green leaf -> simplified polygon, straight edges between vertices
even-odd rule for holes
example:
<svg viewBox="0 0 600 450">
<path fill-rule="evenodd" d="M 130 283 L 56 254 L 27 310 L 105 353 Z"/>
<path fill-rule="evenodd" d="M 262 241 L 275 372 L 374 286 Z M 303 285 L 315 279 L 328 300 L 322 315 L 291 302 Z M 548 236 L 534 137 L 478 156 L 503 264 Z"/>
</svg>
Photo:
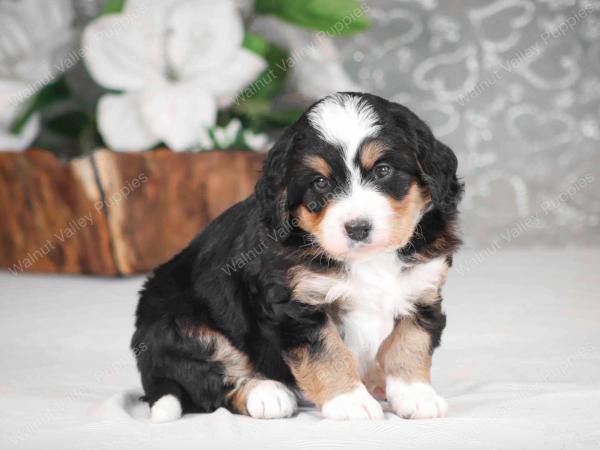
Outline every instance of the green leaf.
<svg viewBox="0 0 600 450">
<path fill-rule="evenodd" d="M 93 125 L 93 120 L 88 115 L 81 111 L 69 111 L 52 118 L 46 122 L 46 128 L 53 133 L 73 139 L 78 139 L 86 128 Z"/>
<path fill-rule="evenodd" d="M 350 34 L 366 30 L 369 26 L 369 20 L 367 16 L 367 9 L 356 0 L 256 0 L 255 9 L 258 14 L 274 15 L 286 21 L 299 26 L 323 32 L 330 36 Z"/>
<path fill-rule="evenodd" d="M 215 149 L 219 149 L 219 145 L 216 138 L 214 130 L 214 128 L 209 128 L 207 131 L 209 137 L 212 142 L 212 147 Z"/>
<path fill-rule="evenodd" d="M 277 96 L 284 90 L 288 73 L 289 65 L 289 56 L 288 52 L 274 44 L 255 34 L 246 33 L 243 42 L 243 47 L 254 52 L 265 59 L 267 63 L 267 68 L 259 75 L 257 79 L 241 91 L 235 103 L 239 103 L 245 101 L 251 98 L 262 98 L 271 99 Z"/>
<path fill-rule="evenodd" d="M 70 90 L 63 76 L 52 83 L 48 84 L 38 91 L 26 104 L 20 115 L 14 121 L 10 128 L 11 133 L 15 134 L 19 134 L 34 113 L 52 104 L 68 99 L 70 95 Z"/>
<path fill-rule="evenodd" d="M 244 38 L 242 45 L 245 48 L 261 56 L 266 60 L 267 56 L 275 45 L 272 44 L 261 36 L 252 33 L 246 32 Z"/>
<path fill-rule="evenodd" d="M 234 104 L 230 111 L 231 115 L 240 118 L 245 128 L 249 128 L 256 132 L 262 132 L 276 129 L 280 129 L 294 123 L 302 114 L 304 110 L 299 108 L 276 109 L 268 99 L 252 98 L 238 104 Z"/>
<path fill-rule="evenodd" d="M 124 7 L 125 0 L 106 0 L 102 9 L 102 15 L 121 13 Z"/>
</svg>

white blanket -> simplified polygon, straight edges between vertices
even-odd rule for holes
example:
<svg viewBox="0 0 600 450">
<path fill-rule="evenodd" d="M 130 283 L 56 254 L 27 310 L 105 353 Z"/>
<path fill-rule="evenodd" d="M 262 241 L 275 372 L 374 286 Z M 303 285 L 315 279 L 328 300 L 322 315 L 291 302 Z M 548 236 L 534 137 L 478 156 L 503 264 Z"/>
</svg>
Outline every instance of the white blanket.
<svg viewBox="0 0 600 450">
<path fill-rule="evenodd" d="M 387 412 L 384 421 L 338 422 L 322 419 L 317 411 L 306 406 L 292 419 L 262 421 L 236 415 L 221 409 L 212 414 L 188 415 L 178 422 L 156 425 L 149 423 L 147 405 L 139 401 L 140 384 L 128 346 L 133 327 L 133 314 L 142 278 L 114 279 L 0 273 L 0 449 L 9 449 L 217 449 L 319 449 L 342 448 L 355 449 L 454 448 L 459 449 L 510 448 L 571 449 L 600 447 L 600 297 L 599 293 L 600 251 L 533 251 L 492 254 L 460 253 L 444 293 L 448 324 L 441 347 L 434 355 L 433 383 L 449 404 L 448 418 L 417 421 L 403 420 Z"/>
</svg>

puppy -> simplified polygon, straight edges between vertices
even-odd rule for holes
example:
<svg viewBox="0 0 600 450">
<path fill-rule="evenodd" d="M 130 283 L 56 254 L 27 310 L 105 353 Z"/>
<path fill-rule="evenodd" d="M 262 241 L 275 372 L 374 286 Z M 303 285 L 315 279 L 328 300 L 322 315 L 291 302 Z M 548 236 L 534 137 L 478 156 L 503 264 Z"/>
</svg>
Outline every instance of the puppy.
<svg viewBox="0 0 600 450">
<path fill-rule="evenodd" d="M 395 413 L 406 418 L 431 418 L 444 416 L 448 406 L 429 384 L 432 355 L 445 325 L 440 292 L 459 242 L 454 226 L 462 187 L 456 176 L 457 160 L 451 149 L 435 139 L 427 125 L 407 108 L 370 94 L 336 93 L 314 104 L 297 122 L 288 128 L 270 151 L 254 193 L 219 216 L 180 253 L 154 270 L 141 291 L 132 345 L 153 422 L 172 421 L 187 412 L 210 412 L 220 407 L 257 418 L 280 418 L 294 415 L 299 395 L 314 403 L 328 419 L 377 419 L 383 416 L 382 407 L 374 397 L 387 400 Z"/>
</svg>

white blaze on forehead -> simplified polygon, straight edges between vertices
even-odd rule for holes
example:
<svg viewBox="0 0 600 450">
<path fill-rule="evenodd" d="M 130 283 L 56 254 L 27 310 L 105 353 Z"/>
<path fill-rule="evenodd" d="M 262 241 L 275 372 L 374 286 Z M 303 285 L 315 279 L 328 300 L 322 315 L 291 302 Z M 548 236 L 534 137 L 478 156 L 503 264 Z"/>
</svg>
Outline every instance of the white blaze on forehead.
<svg viewBox="0 0 600 450">
<path fill-rule="evenodd" d="M 375 137 L 380 131 L 379 118 L 373 108 L 363 97 L 346 94 L 335 94 L 326 98 L 312 109 L 308 116 L 310 123 L 324 140 L 331 144 L 341 148 L 344 161 L 349 173 L 346 190 L 343 195 L 338 196 L 321 223 L 321 242 L 330 253 L 336 256 L 345 255 L 352 248 L 345 229 L 345 222 L 359 218 L 367 219 L 372 225 L 369 240 L 371 246 L 383 246 L 389 241 L 391 220 L 394 214 L 386 197 L 373 186 L 363 182 L 359 168 L 355 162 L 359 146 L 366 138 Z"/>
<path fill-rule="evenodd" d="M 379 132 L 378 117 L 373 109 L 362 97 L 345 94 L 333 94 L 325 99 L 313 108 L 308 117 L 311 124 L 318 132 L 323 139 L 334 145 L 338 145 L 342 148 L 347 166 L 353 171 L 353 162 L 360 144 L 365 138 L 373 136 Z"/>
</svg>

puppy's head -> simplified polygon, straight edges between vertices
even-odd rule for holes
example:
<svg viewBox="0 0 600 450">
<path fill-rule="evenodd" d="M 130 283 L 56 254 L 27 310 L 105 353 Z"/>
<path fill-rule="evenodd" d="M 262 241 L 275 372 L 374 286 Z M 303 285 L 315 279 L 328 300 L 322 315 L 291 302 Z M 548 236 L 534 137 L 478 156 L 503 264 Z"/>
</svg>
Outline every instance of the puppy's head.
<svg viewBox="0 0 600 450">
<path fill-rule="evenodd" d="M 400 249 L 407 244 L 422 216 L 433 208 L 445 215 L 455 215 L 462 188 L 456 177 L 457 161 L 452 151 L 434 138 L 426 124 L 405 107 L 368 94 L 338 93 L 317 102 L 293 125 L 287 129 L 269 153 L 256 194 L 269 226 L 283 230 L 289 229 L 289 221 L 306 233 L 307 243 L 324 251 L 328 256 L 338 260 L 348 260 L 380 252 Z"/>
</svg>

